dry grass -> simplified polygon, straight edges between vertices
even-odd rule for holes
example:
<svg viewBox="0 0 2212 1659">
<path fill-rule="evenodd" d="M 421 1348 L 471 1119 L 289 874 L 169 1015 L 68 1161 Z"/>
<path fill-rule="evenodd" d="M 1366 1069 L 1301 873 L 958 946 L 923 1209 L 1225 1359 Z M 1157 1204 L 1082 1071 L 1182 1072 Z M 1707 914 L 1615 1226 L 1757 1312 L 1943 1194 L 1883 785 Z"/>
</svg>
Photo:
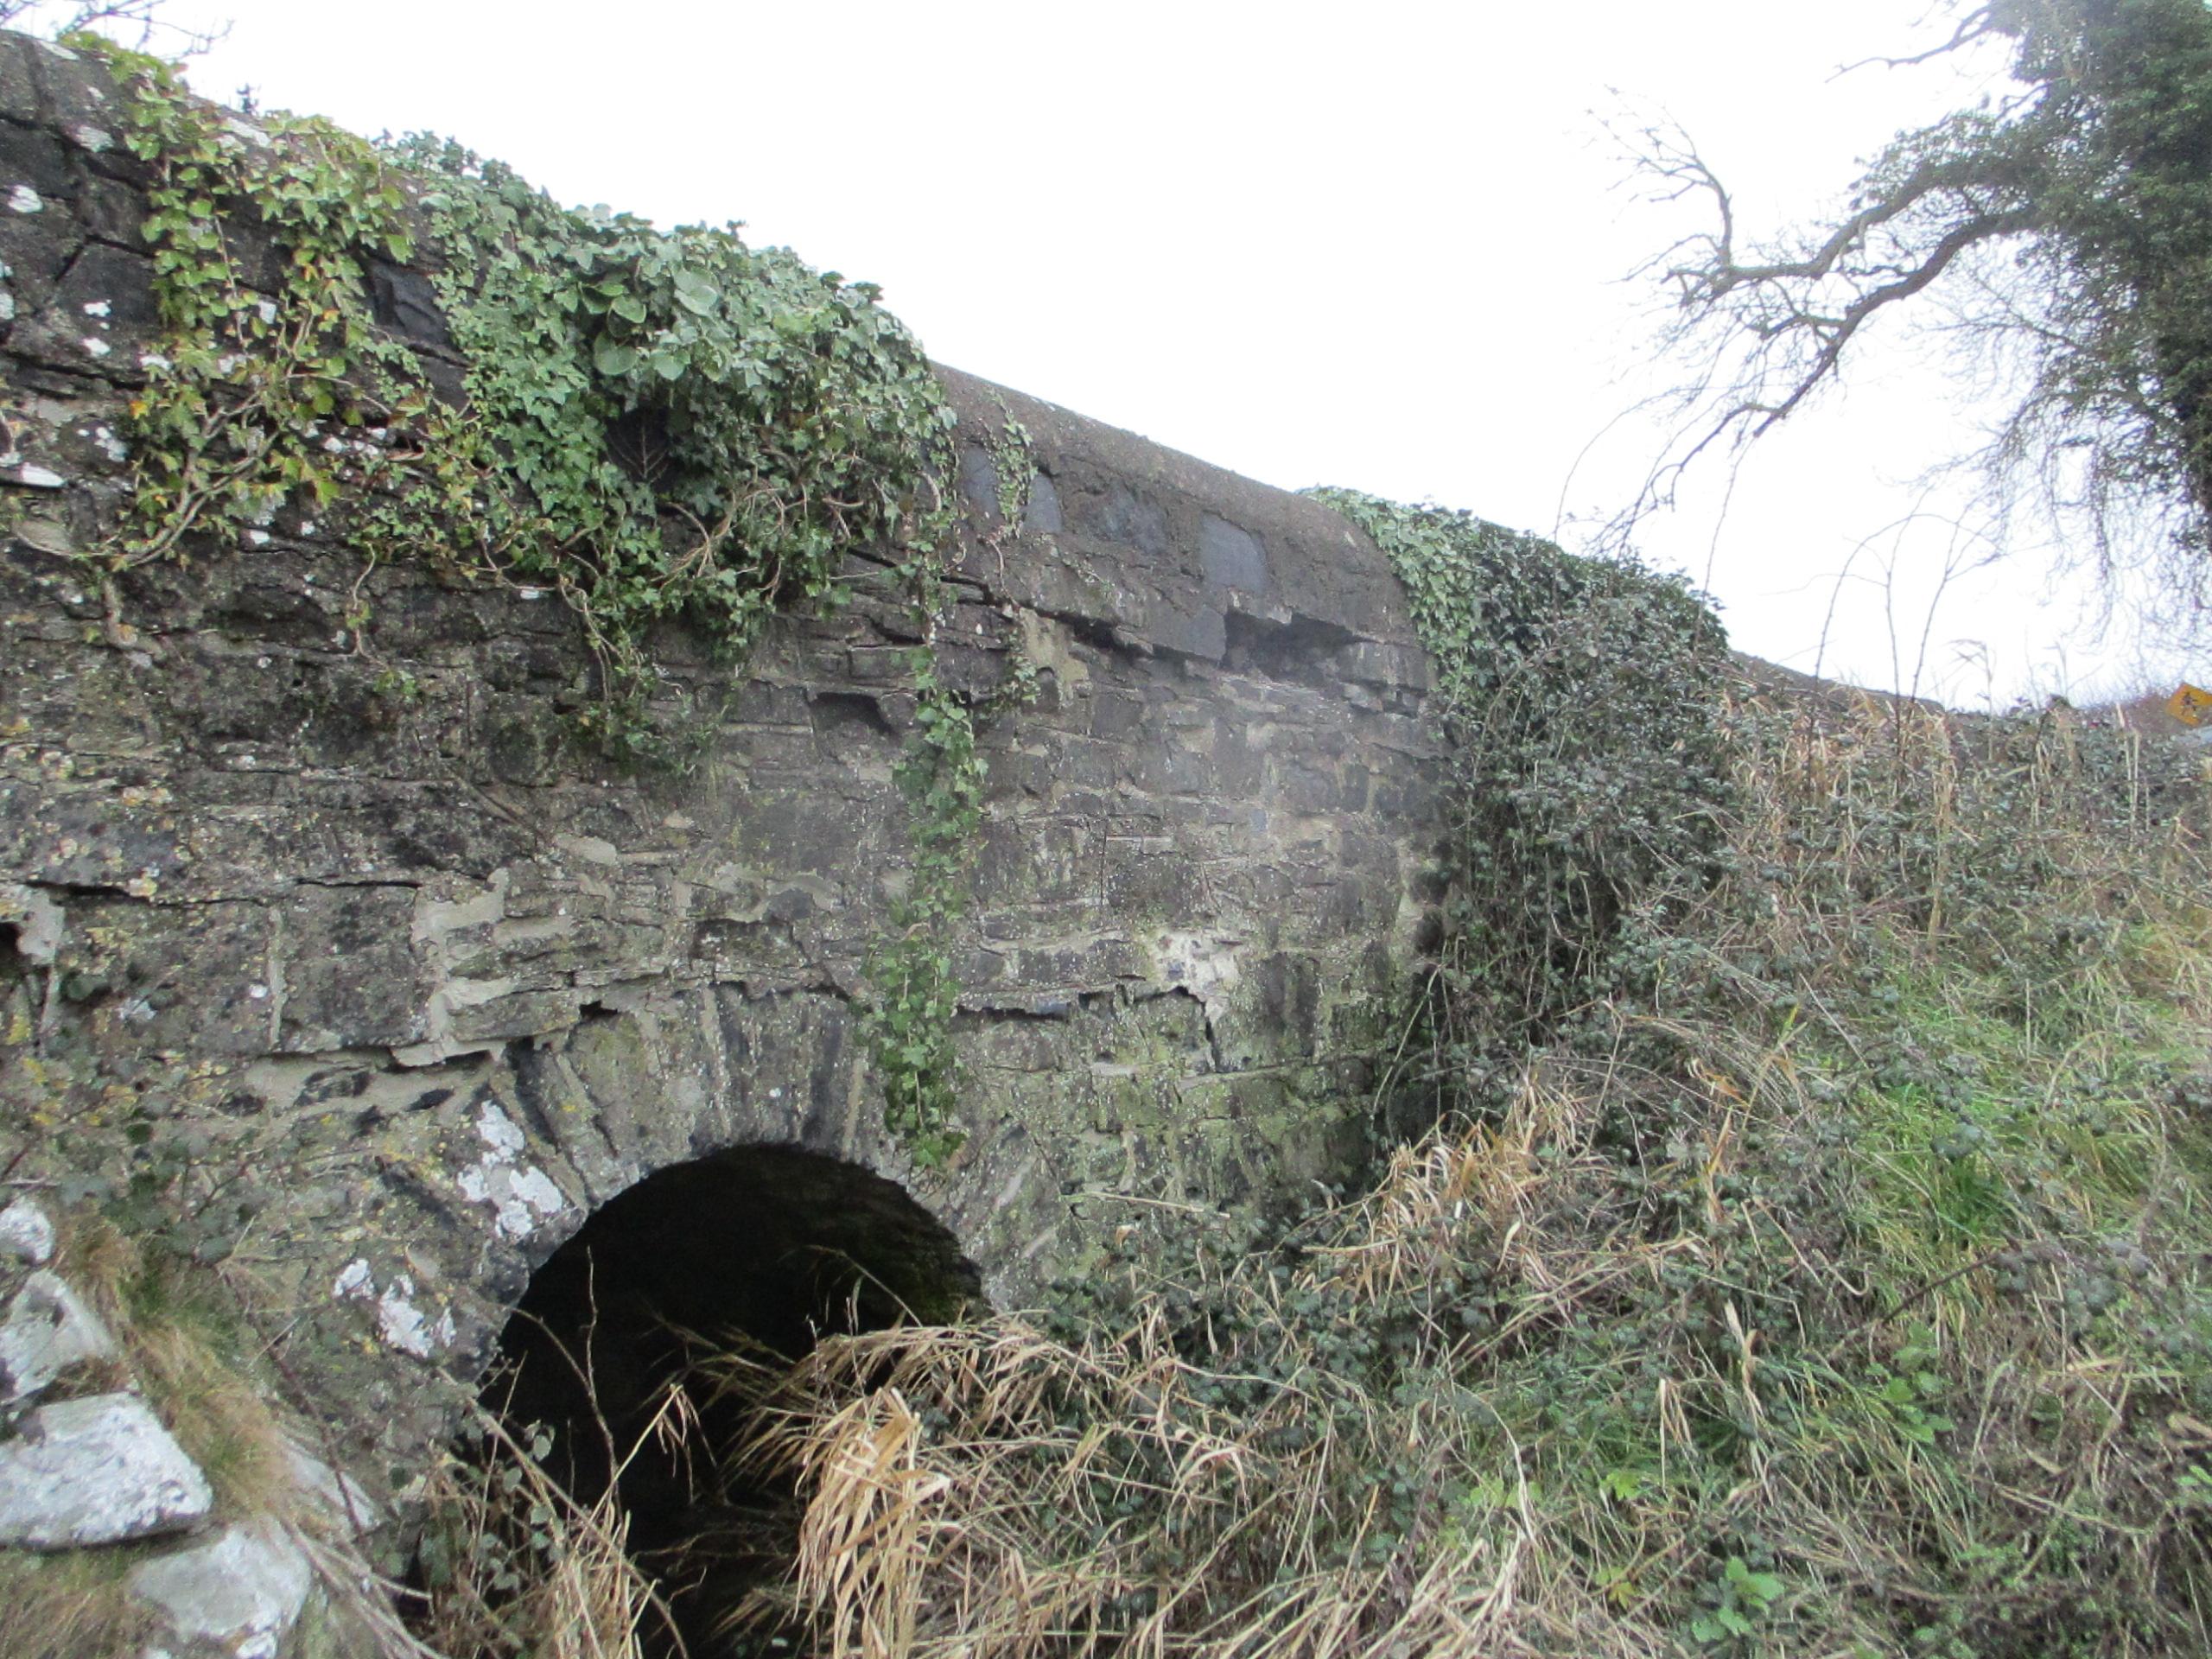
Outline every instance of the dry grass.
<svg viewBox="0 0 2212 1659">
<path fill-rule="evenodd" d="M 150 1611 L 128 1595 L 124 1579 L 144 1552 L 124 1548 L 95 1553 L 71 1552 L 51 1555 L 0 1551 L 0 1650 L 12 1659 L 86 1659 L 86 1656 L 132 1655 L 155 1630 Z"/>
<path fill-rule="evenodd" d="M 355 1535 L 359 1517 L 340 1512 L 323 1496 L 302 1486 L 294 1447 L 312 1443 L 300 1421 L 288 1415 L 247 1313 L 251 1302 L 218 1269 L 143 1248 L 109 1219 L 83 1211 L 62 1216 L 56 1268 L 89 1301 L 121 1344 L 118 1358 L 75 1370 L 54 1386 L 55 1396 L 129 1388 L 140 1391 L 210 1481 L 220 1522 L 257 1517 L 277 1522 L 305 1554 L 359 1652 L 387 1659 L 440 1659 L 414 1639 L 395 1613 L 392 1586 L 367 1562 Z M 77 1659 L 79 1655 L 131 1654 L 161 1634 L 154 1613 L 127 1592 L 130 1571 L 172 1546 L 167 1540 L 45 1555 L 0 1552 L 0 1652 L 11 1659 Z"/>
<path fill-rule="evenodd" d="M 63 1229 L 57 1266 L 91 1300 L 124 1348 L 118 1365 L 72 1380 L 72 1387 L 114 1387 L 127 1378 L 142 1389 L 179 1442 L 203 1470 L 225 1513 L 271 1515 L 296 1525 L 308 1519 L 300 1507 L 287 1429 L 262 1363 L 263 1344 L 245 1322 L 245 1302 L 214 1269 L 142 1249 L 113 1224 L 93 1216 L 69 1217 Z"/>
<path fill-rule="evenodd" d="M 528 1656 L 528 1659 L 639 1659 L 648 1631 L 682 1644 L 668 1605 L 653 1580 L 631 1554 L 628 1518 L 613 1486 L 589 1499 L 573 1496 L 548 1468 L 552 1440 L 543 1431 L 512 1427 L 496 1413 L 480 1406 L 471 1408 L 467 1455 L 447 1454 L 425 1483 L 428 1523 L 417 1553 L 421 1583 L 407 1593 L 415 1634 L 439 1655 Z M 639 1437 L 614 1460 L 618 1470 L 655 1442 L 696 1436 L 685 1393 L 673 1387 Z"/>
</svg>

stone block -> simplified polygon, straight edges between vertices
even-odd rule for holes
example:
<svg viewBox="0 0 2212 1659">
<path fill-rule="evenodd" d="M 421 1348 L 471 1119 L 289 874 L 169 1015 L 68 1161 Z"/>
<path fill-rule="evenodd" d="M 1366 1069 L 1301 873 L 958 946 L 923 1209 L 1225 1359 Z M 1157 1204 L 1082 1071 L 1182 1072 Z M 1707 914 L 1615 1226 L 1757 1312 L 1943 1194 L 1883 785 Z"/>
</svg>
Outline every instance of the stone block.
<svg viewBox="0 0 2212 1659">
<path fill-rule="evenodd" d="M 41 48 L 29 37 L 14 32 L 0 33 L 0 119 L 25 125 L 37 124 L 41 112 L 29 55 Z"/>
<path fill-rule="evenodd" d="M 12 322 L 27 323 L 52 303 L 57 285 L 83 241 L 82 231 L 73 217 L 41 199 L 39 210 L 26 213 L 31 196 L 17 196 L 10 206 L 7 181 L 0 178 L 0 261 L 9 269 L 4 286 L 13 305 Z"/>
<path fill-rule="evenodd" d="M 76 52 L 51 42 L 35 40 L 25 57 L 38 99 L 39 118 L 47 125 L 72 133 L 80 144 L 86 128 L 113 131 L 120 127 L 123 111 L 117 105 L 113 79 L 105 67 Z"/>
<path fill-rule="evenodd" d="M 248 902 L 192 905 L 183 916 L 151 905 L 115 900 L 71 906 L 71 931 L 58 957 L 62 998 L 84 1010 L 105 1045 L 119 1052 L 186 1051 L 230 1056 L 263 1052 L 269 1047 L 274 989 L 269 970 L 270 918 L 264 906 Z"/>
<path fill-rule="evenodd" d="M 226 1529 L 207 1541 L 159 1557 L 134 1568 L 128 1581 L 134 1595 L 158 1610 L 179 1645 L 211 1648 L 232 1659 L 276 1659 L 286 1635 L 300 1618 L 314 1584 L 313 1568 L 302 1548 L 274 1521 L 264 1519 Z"/>
<path fill-rule="evenodd" d="M 57 1244 L 54 1224 L 42 1208 L 28 1198 L 18 1197 L 0 1211 L 0 1256 L 39 1268 L 52 1259 Z"/>
<path fill-rule="evenodd" d="M 85 1547 L 155 1536 L 188 1529 L 210 1514 L 213 1496 L 204 1476 L 140 1397 L 117 1393 L 51 1403 L 25 1414 L 14 1439 L 0 1442 L 0 1543 L 44 1550 Z"/>
<path fill-rule="evenodd" d="M 0 1329 L 0 1403 L 38 1395 L 52 1382 L 83 1363 L 115 1358 L 120 1351 L 106 1326 L 64 1279 L 50 1271 L 34 1272 L 13 1300 Z"/>
<path fill-rule="evenodd" d="M 1029 496 L 1021 527 L 1024 531 L 1048 534 L 1063 531 L 1065 527 L 1065 515 L 1058 492 L 1052 480 L 1040 470 L 1033 474 Z"/>
<path fill-rule="evenodd" d="M 1257 595 L 1270 591 L 1267 557 L 1258 540 L 1247 530 L 1213 513 L 1202 513 L 1199 522 L 1199 549 L 1202 571 L 1208 583 Z"/>
<path fill-rule="evenodd" d="M 393 1046 L 421 1041 L 426 1033 L 427 981 L 411 941 L 416 894 L 412 887 L 381 886 L 328 887 L 302 885 L 282 906 L 281 959 L 283 990 L 277 1046 L 284 1052 L 312 1052 L 365 1046 Z"/>
<path fill-rule="evenodd" d="M 66 216 L 74 194 L 65 147 L 54 134 L 39 128 L 0 120 L 0 198 L 20 187 L 29 187 L 46 203 L 41 211 Z M 0 202 L 0 211 L 6 211 L 4 202 Z"/>
<path fill-rule="evenodd" d="M 1216 663 L 1222 660 L 1227 651 L 1227 626 L 1225 612 L 1214 606 L 1162 604 L 1154 611 L 1145 635 L 1149 643 L 1160 650 Z"/>
<path fill-rule="evenodd" d="M 1172 543 L 1169 516 L 1162 503 L 1119 478 L 1107 478 L 1102 488 L 1091 488 L 1072 494 L 1062 492 L 1062 507 L 1067 526 L 1077 533 L 1132 548 L 1151 563 L 1163 563 L 1170 557 Z"/>
<path fill-rule="evenodd" d="M 30 322 L 19 323 L 8 341 L 11 352 L 78 373 L 93 373 L 125 385 L 142 385 L 146 376 L 137 359 L 157 335 L 159 319 L 153 296 L 151 260 L 105 243 L 88 243 L 69 264 L 46 305 Z"/>
<path fill-rule="evenodd" d="M 1044 905 L 1060 906 L 1096 902 L 1100 839 L 1094 827 L 1081 821 L 1054 817 L 996 819 L 985 823 L 973 880 L 974 898 L 982 906 Z"/>
</svg>

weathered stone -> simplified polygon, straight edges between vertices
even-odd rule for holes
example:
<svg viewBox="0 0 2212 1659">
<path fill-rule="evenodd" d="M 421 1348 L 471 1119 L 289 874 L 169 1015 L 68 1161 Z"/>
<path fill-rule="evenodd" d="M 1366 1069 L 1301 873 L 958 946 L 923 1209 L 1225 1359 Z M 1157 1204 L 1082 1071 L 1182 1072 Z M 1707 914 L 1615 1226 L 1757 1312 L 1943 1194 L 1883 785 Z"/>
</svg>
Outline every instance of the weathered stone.
<svg viewBox="0 0 2212 1659">
<path fill-rule="evenodd" d="M 314 1583 L 312 1567 L 302 1548 L 271 1520 L 227 1528 L 208 1541 L 149 1560 L 132 1571 L 129 1582 L 133 1593 L 161 1611 L 175 1643 L 189 1651 L 219 1653 L 228 1659 L 276 1659 L 285 1636 L 299 1618 Z"/>
<path fill-rule="evenodd" d="M 1199 550 L 1204 574 L 1207 582 L 1256 594 L 1266 593 L 1269 588 L 1266 556 L 1256 539 L 1246 530 L 1210 512 L 1202 515 L 1199 523 Z"/>
<path fill-rule="evenodd" d="M 35 1202 L 28 1198 L 16 1198 L 0 1211 L 0 1256 L 40 1268 L 51 1260 L 56 1248 L 56 1232 L 52 1220 Z"/>
<path fill-rule="evenodd" d="M 26 1176 L 111 1183 L 143 1158 L 220 1173 L 208 1221 L 249 1217 L 257 1267 L 287 1300 L 277 1357 L 357 1421 L 341 1459 L 363 1478 L 409 1465 L 442 1424 L 436 1371 L 474 1368 L 519 1286 L 586 1215 L 660 1170 L 752 1143 L 812 1149 L 902 1185 L 956 1236 L 1002 1306 L 1084 1264 L 1153 1200 L 1222 1205 L 1344 1172 L 1366 1106 L 1338 1082 L 1379 1069 L 1412 961 L 1436 804 L 1433 749 L 1418 716 L 1422 662 L 1402 600 L 1376 548 L 1330 510 L 948 371 L 966 501 L 938 652 L 944 682 L 981 695 L 1026 663 L 1039 695 L 981 723 L 986 811 L 972 842 L 972 905 L 945 944 L 958 968 L 959 1153 L 927 1166 L 889 1126 L 861 1009 L 914 871 L 910 805 L 896 779 L 915 717 L 914 621 L 874 551 L 848 561 L 851 601 L 832 614 L 777 617 L 734 668 L 676 625 L 652 642 L 671 715 L 687 695 L 699 744 L 683 772 L 622 771 L 575 738 L 574 717 L 594 669 L 570 611 L 546 589 L 455 586 L 435 556 L 368 561 L 298 512 L 122 575 L 123 613 L 152 651 L 115 651 L 76 555 L 100 546 L 134 456 L 116 454 L 149 313 L 143 255 L 126 237 L 134 176 L 84 134 L 118 129 L 98 64 L 56 59 L 30 107 L 22 212 L 0 211 L 18 317 L 0 347 L 15 422 L 16 537 L 0 564 L 0 1127 L 61 1113 L 114 1132 L 85 1170 L 31 1136 Z M 448 372 L 433 270 L 374 267 L 377 315 Z M 996 442 L 1009 413 L 1030 433 L 1034 474 L 1022 523 L 1000 522 Z M 285 251 L 264 226 L 226 225 L 250 286 L 275 283 Z M 349 633 L 356 600 L 373 614 L 373 664 Z M 0 36 L 0 74 L 32 60 Z"/>
<path fill-rule="evenodd" d="M 4 1322 L 0 1322 L 0 1402 L 13 1402 L 40 1393 L 51 1382 L 82 1363 L 116 1357 L 119 1349 L 105 1325 L 61 1276 L 43 1269 L 32 1274 L 10 1304 Z"/>
<path fill-rule="evenodd" d="M 284 1448 L 294 1485 L 321 1522 L 350 1533 L 365 1534 L 383 1526 L 385 1514 L 359 1484 L 289 1440 Z"/>
<path fill-rule="evenodd" d="M 208 1516 L 213 1497 L 205 1478 L 141 1398 L 118 1393 L 47 1404 L 24 1415 L 13 1439 L 0 1442 L 0 1543 L 48 1550 L 120 1541 L 182 1530 Z"/>
</svg>

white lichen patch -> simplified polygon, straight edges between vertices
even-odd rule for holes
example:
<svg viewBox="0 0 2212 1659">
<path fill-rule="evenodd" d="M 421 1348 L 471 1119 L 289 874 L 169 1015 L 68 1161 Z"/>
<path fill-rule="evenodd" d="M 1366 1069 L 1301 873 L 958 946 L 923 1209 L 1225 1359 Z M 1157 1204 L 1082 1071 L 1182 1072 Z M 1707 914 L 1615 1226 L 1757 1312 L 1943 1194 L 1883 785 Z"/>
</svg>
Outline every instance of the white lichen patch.
<svg viewBox="0 0 2212 1659">
<path fill-rule="evenodd" d="M 107 340 L 95 336 L 88 336 L 81 339 L 80 345 L 87 353 L 96 359 L 104 358 L 110 354 L 112 348 Z"/>
<path fill-rule="evenodd" d="M 72 137 L 79 146 L 95 154 L 102 153 L 114 147 L 115 140 L 109 132 L 87 124 L 81 124 L 72 130 Z"/>
<path fill-rule="evenodd" d="M 1168 932 L 1158 936 L 1152 951 L 1157 982 L 1188 992 L 1200 1001 L 1210 1021 L 1225 1012 L 1228 995 L 1242 979 L 1234 948 L 1240 941 L 1198 933 Z"/>
<path fill-rule="evenodd" d="M 13 187 L 9 200 L 9 207 L 18 214 L 35 214 L 43 211 L 45 205 L 43 199 L 35 188 L 25 183 L 18 183 Z"/>
<path fill-rule="evenodd" d="M 388 1347 L 417 1358 L 429 1359 L 442 1348 L 451 1347 L 457 1333 L 454 1318 L 449 1307 L 433 1319 L 416 1304 L 417 1289 L 411 1276 L 398 1274 L 378 1294 L 372 1270 L 365 1258 L 355 1258 L 342 1269 L 333 1284 L 335 1299 L 372 1304 L 378 1334 Z"/>
<path fill-rule="evenodd" d="M 111 316 L 112 302 L 105 299 L 85 302 L 80 308 L 86 316 L 99 319 L 106 319 Z"/>
<path fill-rule="evenodd" d="M 452 1337 L 452 1317 L 448 1311 L 435 1327 L 412 1300 L 416 1293 L 412 1280 L 402 1274 L 377 1299 L 378 1330 L 388 1346 L 414 1357 L 426 1359 Z"/>
<path fill-rule="evenodd" d="M 470 1201 L 493 1205 L 495 1227 L 501 1238 L 524 1240 L 569 1207 L 565 1195 L 542 1169 L 520 1160 L 526 1144 L 524 1133 L 494 1101 L 483 1102 L 475 1125 L 486 1150 L 477 1163 L 460 1173 L 457 1185 Z"/>
</svg>

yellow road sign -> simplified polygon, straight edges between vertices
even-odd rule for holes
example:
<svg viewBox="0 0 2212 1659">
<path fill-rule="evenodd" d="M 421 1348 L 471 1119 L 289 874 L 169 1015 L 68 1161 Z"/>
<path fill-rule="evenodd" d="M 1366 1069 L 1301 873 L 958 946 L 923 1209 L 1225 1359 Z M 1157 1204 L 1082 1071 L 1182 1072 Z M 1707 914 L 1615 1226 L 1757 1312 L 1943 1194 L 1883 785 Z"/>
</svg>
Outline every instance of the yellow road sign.
<svg viewBox="0 0 2212 1659">
<path fill-rule="evenodd" d="M 2202 724 L 2209 714 L 2212 714 L 2212 691 L 2185 683 L 2167 702 L 2166 706 L 2171 715 L 2184 724 L 2193 727 Z"/>
</svg>

